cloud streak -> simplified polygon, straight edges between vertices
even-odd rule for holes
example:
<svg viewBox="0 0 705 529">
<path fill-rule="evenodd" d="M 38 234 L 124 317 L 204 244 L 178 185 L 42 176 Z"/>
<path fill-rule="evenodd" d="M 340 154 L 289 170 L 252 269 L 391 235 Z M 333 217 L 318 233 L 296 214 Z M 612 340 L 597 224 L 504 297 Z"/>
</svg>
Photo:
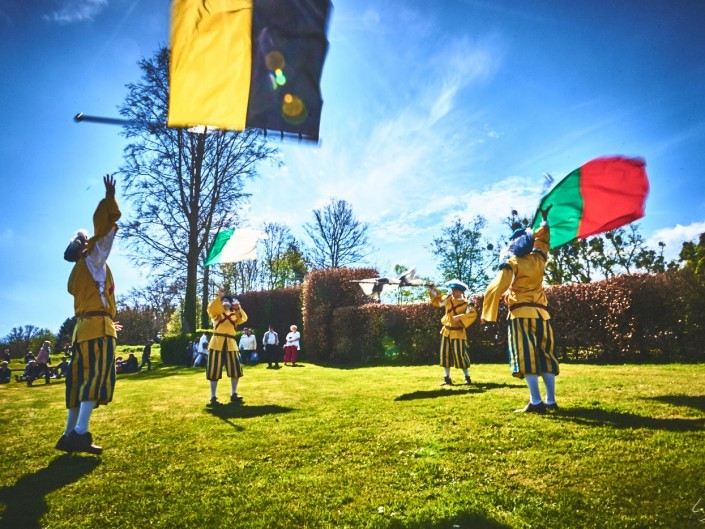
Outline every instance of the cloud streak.
<svg viewBox="0 0 705 529">
<path fill-rule="evenodd" d="M 47 20 L 61 24 L 70 24 L 91 21 L 104 9 L 108 6 L 108 0 L 64 0 L 59 3 L 59 7 L 44 17 Z"/>
</svg>

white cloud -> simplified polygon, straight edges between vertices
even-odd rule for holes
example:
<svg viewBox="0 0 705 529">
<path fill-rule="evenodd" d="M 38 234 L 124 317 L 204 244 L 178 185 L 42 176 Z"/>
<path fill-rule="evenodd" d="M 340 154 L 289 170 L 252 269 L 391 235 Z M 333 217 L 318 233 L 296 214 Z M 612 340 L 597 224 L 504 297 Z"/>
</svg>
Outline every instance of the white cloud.
<svg viewBox="0 0 705 529">
<path fill-rule="evenodd" d="M 694 222 L 685 226 L 678 224 L 673 227 L 664 228 L 654 231 L 650 237 L 646 240 L 646 244 L 654 249 L 658 250 L 658 243 L 661 242 L 665 243 L 664 255 L 668 261 L 678 258 L 683 243 L 697 241 L 701 233 L 705 233 L 705 221 L 700 222 Z"/>
<path fill-rule="evenodd" d="M 108 0 L 62 0 L 57 2 L 59 5 L 56 10 L 52 11 L 49 15 L 45 15 L 44 18 L 51 21 L 64 24 L 68 24 L 77 22 L 92 21 L 108 4 Z"/>
</svg>

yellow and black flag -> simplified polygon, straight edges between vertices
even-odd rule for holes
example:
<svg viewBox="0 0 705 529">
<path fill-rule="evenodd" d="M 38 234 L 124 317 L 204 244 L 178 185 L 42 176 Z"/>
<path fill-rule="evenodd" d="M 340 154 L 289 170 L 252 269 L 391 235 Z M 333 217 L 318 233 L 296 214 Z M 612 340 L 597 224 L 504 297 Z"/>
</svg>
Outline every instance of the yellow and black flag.
<svg viewBox="0 0 705 529">
<path fill-rule="evenodd" d="M 331 5 L 330 0 L 172 0 L 170 95 L 168 125 L 173 127 L 210 126 L 223 129 L 240 130 L 250 127 L 295 133 L 313 139 L 318 139 L 322 104 L 320 80 L 328 43 L 326 34 Z"/>
</svg>

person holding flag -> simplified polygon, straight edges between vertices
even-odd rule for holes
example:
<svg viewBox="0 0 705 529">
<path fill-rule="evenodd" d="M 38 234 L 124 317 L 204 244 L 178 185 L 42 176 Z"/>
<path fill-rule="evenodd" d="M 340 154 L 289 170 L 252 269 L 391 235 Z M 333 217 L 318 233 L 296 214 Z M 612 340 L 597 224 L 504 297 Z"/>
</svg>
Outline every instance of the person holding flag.
<svg viewBox="0 0 705 529">
<path fill-rule="evenodd" d="M 441 320 L 443 326 L 441 330 L 440 365 L 445 371 L 445 375 L 441 385 L 452 385 L 450 374 L 451 367 L 462 369 L 465 377 L 465 384 L 469 386 L 472 382 L 469 373 L 470 360 L 469 353 L 469 347 L 466 330 L 477 318 L 477 312 L 473 305 L 463 296 L 468 289 L 467 284 L 455 279 L 445 284 L 451 288 L 451 294 L 444 298 L 432 283 L 429 287 L 430 303 L 436 307 L 442 308 L 446 311 Z"/>
<path fill-rule="evenodd" d="M 218 382 L 222 377 L 222 369 L 225 364 L 227 374 L 231 381 L 231 403 L 242 403 L 244 399 L 236 392 L 239 379 L 243 374 L 242 364 L 236 338 L 237 326 L 247 321 L 247 316 L 240 306 L 238 301 L 230 295 L 226 295 L 224 289 L 220 288 L 217 297 L 209 305 L 207 310 L 214 324 L 213 334 L 208 345 L 209 351 L 206 374 L 206 378 L 210 381 L 211 398 L 207 406 L 212 407 L 219 404 L 216 394 Z"/>
<path fill-rule="evenodd" d="M 530 395 L 530 402 L 516 412 L 545 413 L 547 409 L 558 409 L 555 397 L 555 378 L 559 373 L 559 365 L 554 355 L 554 337 L 543 284 L 544 272 L 550 244 L 550 232 L 548 224 L 548 214 L 552 206 L 540 210 L 542 221 L 535 233 L 530 230 L 519 228 L 514 231 L 500 267 L 500 272 L 488 286 L 484 297 L 481 323 L 496 321 L 500 299 L 503 295 L 509 309 L 508 328 L 509 357 L 513 376 L 526 379 Z M 546 401 L 542 401 L 538 380 L 539 376 L 543 379 L 546 389 Z"/>
</svg>

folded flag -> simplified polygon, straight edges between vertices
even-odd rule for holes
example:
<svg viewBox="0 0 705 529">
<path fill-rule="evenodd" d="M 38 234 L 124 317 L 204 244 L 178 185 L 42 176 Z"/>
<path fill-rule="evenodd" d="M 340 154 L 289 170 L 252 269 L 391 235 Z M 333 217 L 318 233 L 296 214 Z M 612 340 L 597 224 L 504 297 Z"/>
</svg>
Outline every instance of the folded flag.
<svg viewBox="0 0 705 529">
<path fill-rule="evenodd" d="M 332 6 L 330 0 L 172 0 L 170 83 L 168 126 L 175 127 L 210 126 L 221 129 L 242 130 L 247 127 L 261 128 L 298 134 L 314 139 L 318 138 L 322 104 L 320 85 L 323 64 L 328 47 L 326 32 L 329 14 Z"/>
<path fill-rule="evenodd" d="M 208 254 L 205 264 L 207 266 L 218 263 L 227 263 L 240 261 L 257 258 L 257 243 L 259 239 L 264 239 L 268 238 L 267 234 L 259 230 L 248 228 L 241 228 L 239 229 L 226 229 L 218 232 Z"/>
<path fill-rule="evenodd" d="M 649 188 L 644 160 L 616 156 L 600 158 L 591 161 L 570 173 L 542 198 L 534 218 L 533 228 L 537 229 L 541 222 L 540 210 L 553 206 L 548 216 L 551 232 L 551 248 L 557 248 L 577 238 L 584 238 L 621 227 L 644 216 L 644 207 Z"/>
</svg>

